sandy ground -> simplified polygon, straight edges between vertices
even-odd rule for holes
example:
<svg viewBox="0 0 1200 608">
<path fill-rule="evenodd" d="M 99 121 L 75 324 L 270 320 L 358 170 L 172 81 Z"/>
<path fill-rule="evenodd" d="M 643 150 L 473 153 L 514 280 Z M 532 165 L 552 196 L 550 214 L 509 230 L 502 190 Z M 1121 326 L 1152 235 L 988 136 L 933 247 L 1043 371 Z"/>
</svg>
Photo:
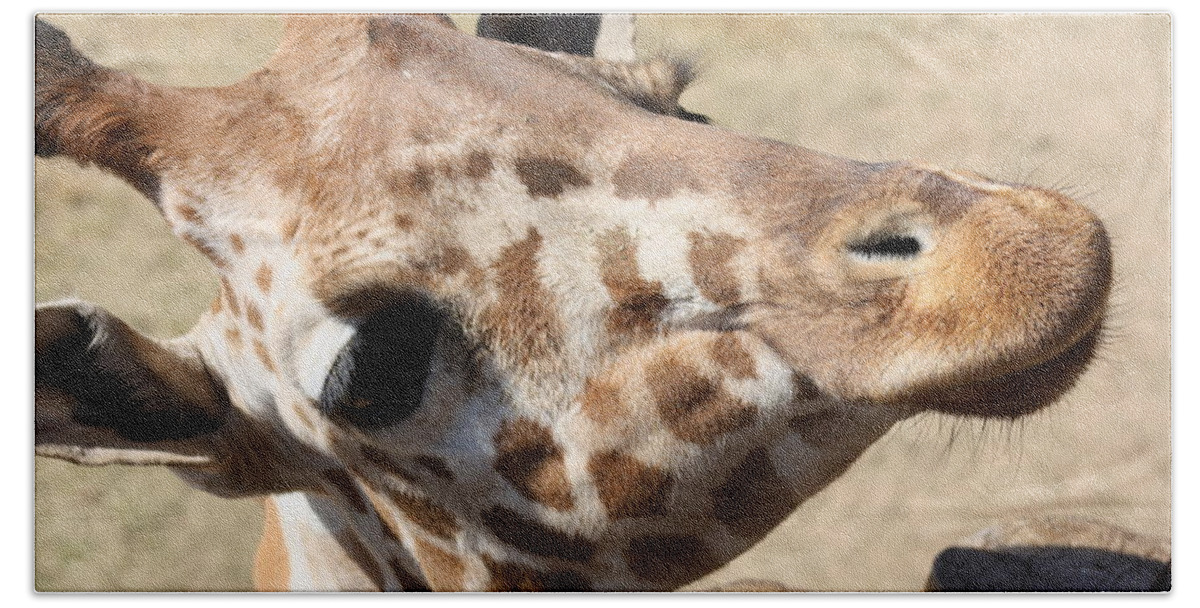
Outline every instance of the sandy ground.
<svg viewBox="0 0 1200 608">
<path fill-rule="evenodd" d="M 913 159 L 1061 189 L 1082 199 L 1104 219 L 1115 244 L 1116 274 L 1109 343 L 1079 385 L 1054 407 L 1014 424 L 977 424 L 931 414 L 906 422 L 873 446 L 843 477 L 806 504 L 755 548 L 693 587 L 749 576 L 772 578 L 813 590 L 914 590 L 920 588 L 936 551 L 993 522 L 1044 514 L 1079 514 L 1107 520 L 1144 533 L 1169 536 L 1171 516 L 1170 320 L 1171 120 L 1170 19 L 1164 15 L 1068 16 L 825 15 L 821 16 L 651 16 L 639 21 L 639 52 L 692 55 L 704 71 L 682 103 L 726 126 L 837 154 L 866 160 Z M 261 518 L 256 500 L 226 501 L 192 491 L 166 471 L 117 467 L 90 469 L 36 459 L 36 587 L 41 590 L 246 590 Z M 165 337 L 185 332 L 216 293 L 215 277 L 200 256 L 174 239 L 151 205 L 115 178 L 58 159 L 36 161 L 36 298 L 41 301 L 74 296 L 104 305 L 144 332 Z M 141 17 L 119 16 L 51 16 L 94 59 L 162 84 L 217 85 L 233 82 L 266 60 L 281 30 L 276 18 L 265 16 Z"/>
</svg>

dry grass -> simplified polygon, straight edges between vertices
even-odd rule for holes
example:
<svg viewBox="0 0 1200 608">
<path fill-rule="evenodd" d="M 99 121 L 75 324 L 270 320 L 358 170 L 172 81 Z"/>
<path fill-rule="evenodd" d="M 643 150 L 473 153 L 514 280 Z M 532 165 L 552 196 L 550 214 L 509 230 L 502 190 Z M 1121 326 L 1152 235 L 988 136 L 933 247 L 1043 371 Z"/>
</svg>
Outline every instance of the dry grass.
<svg viewBox="0 0 1200 608">
<path fill-rule="evenodd" d="M 1116 329 L 1101 359 L 1061 404 L 1016 425 L 983 425 L 931 415 L 906 423 L 871 448 L 847 475 L 810 501 L 756 548 L 705 580 L 709 583 L 743 577 L 774 578 L 808 589 L 917 590 L 936 550 L 994 521 L 1044 513 L 1075 513 L 1101 517 L 1150 534 L 1170 534 L 1170 22 L 1166 16 L 823 16 L 799 17 L 652 16 L 641 19 L 641 51 L 693 55 L 704 70 L 683 104 L 727 126 L 846 156 L 868 159 L 912 158 L 1075 191 L 1105 219 L 1115 242 L 1117 287 L 1111 324 Z M 38 589 L 245 589 L 260 518 L 254 501 L 223 501 L 193 492 L 166 472 L 134 469 L 85 469 L 41 460 L 37 461 L 36 578 Z M 198 255 L 173 240 L 150 205 L 118 181 L 60 160 L 36 163 L 36 288 L 38 301 L 69 296 L 97 301 L 151 334 L 166 336 L 184 332 L 215 293 L 215 280 Z M 269 17 L 87 17 L 51 18 L 100 61 L 173 84 L 218 84 L 236 79 L 266 58 L 279 29 Z"/>
</svg>

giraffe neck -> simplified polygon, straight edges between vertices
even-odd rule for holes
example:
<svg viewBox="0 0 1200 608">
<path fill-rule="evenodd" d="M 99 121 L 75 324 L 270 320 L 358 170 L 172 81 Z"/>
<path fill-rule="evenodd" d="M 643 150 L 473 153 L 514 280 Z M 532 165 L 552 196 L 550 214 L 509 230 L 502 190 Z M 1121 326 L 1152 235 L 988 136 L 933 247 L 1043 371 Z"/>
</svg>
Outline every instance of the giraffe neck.
<svg viewBox="0 0 1200 608">
<path fill-rule="evenodd" d="M 389 528 L 381 526 L 377 518 L 342 502 L 346 496 L 327 493 L 295 492 L 269 496 L 264 499 L 264 533 L 255 557 L 253 580 L 255 588 L 260 591 L 429 591 L 419 566 L 402 544 L 395 541 Z M 345 517 L 348 505 L 351 512 L 360 512 L 357 517 Z"/>
</svg>

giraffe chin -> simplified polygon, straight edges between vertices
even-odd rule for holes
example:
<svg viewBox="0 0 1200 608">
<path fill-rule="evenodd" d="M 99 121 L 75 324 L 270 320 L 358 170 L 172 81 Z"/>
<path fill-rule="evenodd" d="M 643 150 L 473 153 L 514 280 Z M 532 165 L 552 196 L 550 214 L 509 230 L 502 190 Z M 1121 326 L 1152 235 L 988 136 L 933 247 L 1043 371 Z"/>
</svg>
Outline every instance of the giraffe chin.
<svg viewBox="0 0 1200 608">
<path fill-rule="evenodd" d="M 1075 333 L 1057 347 L 1040 347 L 1045 356 L 1038 357 L 1027 349 L 1006 357 L 982 357 L 974 364 L 966 362 L 970 355 L 958 352 L 949 366 L 930 357 L 914 361 L 891 360 L 883 367 L 864 365 L 860 367 L 847 366 L 850 373 L 826 375 L 830 365 L 812 365 L 812 353 L 787 348 L 793 344 L 778 344 L 778 327 L 771 327 L 772 332 L 758 334 L 797 376 L 804 379 L 805 392 L 844 403 L 889 409 L 912 415 L 927 411 L 970 417 L 1016 419 L 1046 408 L 1064 396 L 1087 370 L 1104 342 L 1104 313 Z M 904 375 L 914 376 L 914 369 L 922 364 L 941 367 L 939 372 L 916 381 L 904 382 Z M 872 373 L 880 368 L 888 371 Z"/>
<path fill-rule="evenodd" d="M 1098 323 L 1081 338 L 1056 355 L 1034 366 L 953 387 L 942 387 L 928 393 L 929 397 L 919 395 L 911 401 L 923 408 L 956 415 L 991 418 L 1015 419 L 1038 411 L 1050 405 L 1071 389 L 1094 357 L 1101 342 L 1103 327 Z"/>
</svg>

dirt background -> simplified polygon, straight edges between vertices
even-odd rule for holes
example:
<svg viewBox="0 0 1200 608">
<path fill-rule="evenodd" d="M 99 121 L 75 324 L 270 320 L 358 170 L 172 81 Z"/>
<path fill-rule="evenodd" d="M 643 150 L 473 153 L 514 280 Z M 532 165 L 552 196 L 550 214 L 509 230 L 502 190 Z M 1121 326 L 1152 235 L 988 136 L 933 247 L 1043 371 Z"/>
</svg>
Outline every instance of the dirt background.
<svg viewBox="0 0 1200 608">
<path fill-rule="evenodd" d="M 1109 343 L 1079 385 L 1054 407 L 1014 424 L 982 424 L 930 414 L 905 422 L 867 451 L 848 473 L 807 503 L 757 547 L 692 587 L 748 576 L 772 578 L 812 590 L 919 590 L 936 551 L 993 522 L 1046 514 L 1077 514 L 1103 519 L 1144 533 L 1169 536 L 1171 520 L 1170 304 L 1171 174 L 1171 21 L 1166 15 L 862 15 L 802 16 L 644 16 L 639 18 L 638 53 L 692 56 L 703 70 L 682 104 L 728 127 L 863 160 L 916 159 L 1015 181 L 1057 187 L 1081 199 L 1101 216 L 1113 237 L 1116 265 Z M 240 590 L 249 588 L 250 563 L 262 523 L 257 500 L 221 500 L 192 490 L 167 471 L 120 467 L 89 469 L 36 458 L 35 583 L 38 590 Z M 35 246 L 37 301 L 77 296 L 107 307 L 145 333 L 165 337 L 185 332 L 216 293 L 216 279 L 201 256 L 174 239 L 151 205 L 117 179 L 62 159 L 37 160 L 36 167 Z M 282 29 L 271 16 L 87 16 L 50 16 L 92 59 L 162 84 L 219 85 L 235 81 L 267 60 Z M 456 16 L 461 26 L 471 26 L 471 16 Z"/>
</svg>

